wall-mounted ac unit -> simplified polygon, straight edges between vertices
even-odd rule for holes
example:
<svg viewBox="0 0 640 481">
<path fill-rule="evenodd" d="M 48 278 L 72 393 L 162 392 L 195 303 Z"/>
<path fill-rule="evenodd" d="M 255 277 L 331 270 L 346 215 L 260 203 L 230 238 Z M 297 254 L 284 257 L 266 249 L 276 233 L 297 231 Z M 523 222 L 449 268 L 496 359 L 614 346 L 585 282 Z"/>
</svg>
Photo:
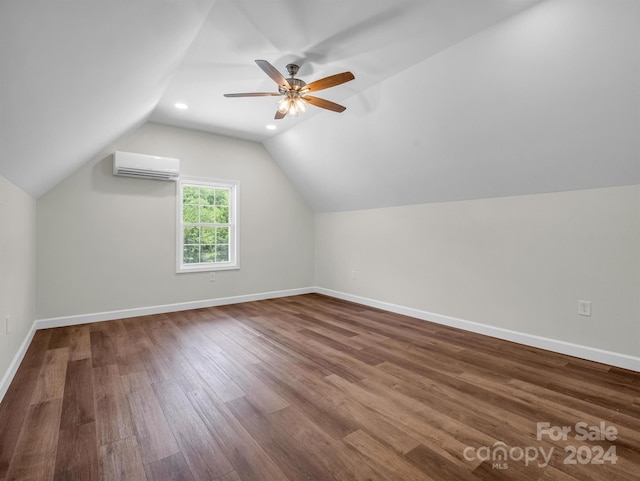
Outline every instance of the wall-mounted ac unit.
<svg viewBox="0 0 640 481">
<path fill-rule="evenodd" d="M 180 166 L 179 159 L 156 156 L 129 152 L 114 151 L 113 175 L 141 178 L 164 180 L 177 180 L 180 174 L 179 170 Z"/>
</svg>

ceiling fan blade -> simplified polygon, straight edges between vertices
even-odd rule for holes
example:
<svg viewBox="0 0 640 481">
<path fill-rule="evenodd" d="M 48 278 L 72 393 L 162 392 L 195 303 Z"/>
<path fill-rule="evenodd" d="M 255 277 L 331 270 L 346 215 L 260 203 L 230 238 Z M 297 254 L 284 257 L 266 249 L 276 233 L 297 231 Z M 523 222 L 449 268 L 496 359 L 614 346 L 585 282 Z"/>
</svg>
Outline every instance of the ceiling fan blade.
<svg viewBox="0 0 640 481">
<path fill-rule="evenodd" d="M 271 64 L 265 60 L 255 60 L 256 64 L 271 78 L 275 81 L 278 85 L 287 90 L 291 89 L 290 85 L 283 75 Z"/>
<path fill-rule="evenodd" d="M 337 112 L 343 112 L 346 108 L 346 107 L 330 101 L 321 98 L 310 96 L 306 96 L 302 98 L 307 102 L 315 106 L 329 110 Z"/>
<path fill-rule="evenodd" d="M 317 91 L 331 87 L 333 87 L 352 80 L 356 77 L 350 72 L 344 72 L 342 73 L 323 78 L 319 80 L 310 83 L 305 86 L 302 90 L 302 92 L 312 92 Z"/>
<path fill-rule="evenodd" d="M 283 119 L 286 115 L 286 113 L 283 113 L 278 110 L 277 110 L 275 115 L 274 118 L 274 119 L 278 120 Z"/>
<path fill-rule="evenodd" d="M 224 94 L 224 97 L 252 97 L 273 96 L 281 96 L 281 94 L 280 93 L 272 92 L 256 92 L 252 93 L 232 93 Z"/>
</svg>

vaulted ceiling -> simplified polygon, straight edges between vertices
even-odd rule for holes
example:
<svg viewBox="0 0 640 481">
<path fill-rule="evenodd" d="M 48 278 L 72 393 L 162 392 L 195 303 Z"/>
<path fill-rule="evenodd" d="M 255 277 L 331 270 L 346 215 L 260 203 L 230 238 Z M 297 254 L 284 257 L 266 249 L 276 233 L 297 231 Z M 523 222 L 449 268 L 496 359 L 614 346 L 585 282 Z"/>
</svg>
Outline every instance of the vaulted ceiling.
<svg viewBox="0 0 640 481">
<path fill-rule="evenodd" d="M 146 0 L 3 0 L 0 4 L 0 173 L 37 198 L 110 144 L 148 120 L 262 142 L 316 211 L 341 210 L 640 183 L 640 3 L 635 0 Z M 317 94 L 348 107 L 341 115 L 312 107 L 303 115 L 274 121 L 275 97 L 226 99 L 224 92 L 274 91 L 274 83 L 253 62 L 265 58 L 283 72 L 287 62 L 301 65 L 299 76 L 307 82 L 350 69 L 357 79 Z M 175 102 L 186 102 L 188 110 L 176 110 Z"/>
</svg>

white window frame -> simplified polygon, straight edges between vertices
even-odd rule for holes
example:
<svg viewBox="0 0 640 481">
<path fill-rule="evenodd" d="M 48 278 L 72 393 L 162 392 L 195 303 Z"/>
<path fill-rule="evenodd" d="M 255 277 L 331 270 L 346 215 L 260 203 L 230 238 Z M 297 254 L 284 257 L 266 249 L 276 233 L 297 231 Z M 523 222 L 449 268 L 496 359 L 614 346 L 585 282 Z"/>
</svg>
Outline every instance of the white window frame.
<svg viewBox="0 0 640 481">
<path fill-rule="evenodd" d="M 181 177 L 176 183 L 177 212 L 176 233 L 176 272 L 181 273 L 214 271 L 240 269 L 239 258 L 239 182 L 227 180 Z M 229 189 L 229 223 L 224 225 L 229 225 L 229 262 L 190 263 L 184 263 L 184 231 L 185 223 L 183 219 L 183 186 L 191 186 Z"/>
</svg>

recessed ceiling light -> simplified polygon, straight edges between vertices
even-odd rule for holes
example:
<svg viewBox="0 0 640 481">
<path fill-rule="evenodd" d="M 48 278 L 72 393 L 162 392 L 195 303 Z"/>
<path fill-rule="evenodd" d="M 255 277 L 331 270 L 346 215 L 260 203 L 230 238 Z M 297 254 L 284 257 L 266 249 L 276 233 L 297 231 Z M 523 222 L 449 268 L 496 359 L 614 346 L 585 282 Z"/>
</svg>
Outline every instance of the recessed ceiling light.
<svg viewBox="0 0 640 481">
<path fill-rule="evenodd" d="M 175 108 L 183 110 L 188 109 L 188 105 L 184 103 L 179 102 L 174 104 Z"/>
<path fill-rule="evenodd" d="M 275 130 L 278 128 L 274 125 L 270 124 L 266 126 L 266 129 L 271 130 Z"/>
</svg>

